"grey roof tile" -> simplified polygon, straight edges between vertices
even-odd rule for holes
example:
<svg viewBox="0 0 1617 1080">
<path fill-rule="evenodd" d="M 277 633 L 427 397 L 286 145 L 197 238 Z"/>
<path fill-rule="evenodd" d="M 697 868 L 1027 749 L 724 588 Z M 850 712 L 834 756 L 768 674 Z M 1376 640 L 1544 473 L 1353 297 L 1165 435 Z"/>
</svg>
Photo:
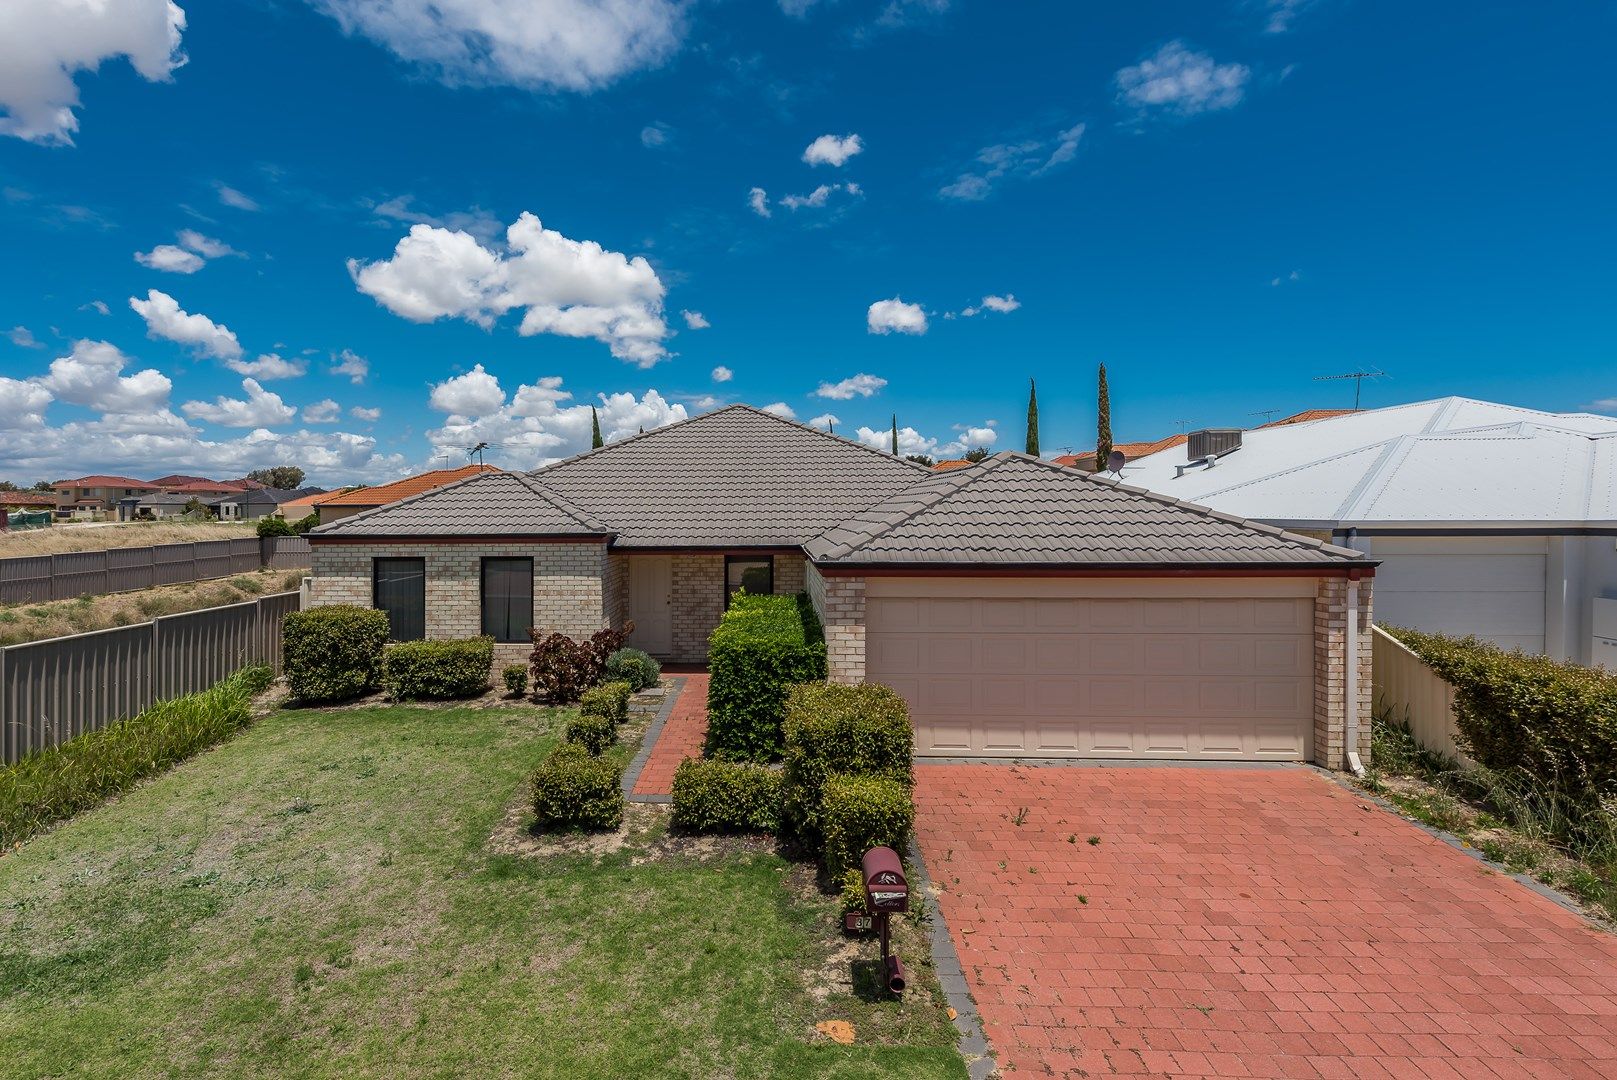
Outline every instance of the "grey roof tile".
<svg viewBox="0 0 1617 1080">
<path fill-rule="evenodd" d="M 610 527 L 522 473 L 483 473 L 312 529 L 310 535 L 339 537 L 555 535 L 601 536 L 613 533 Z"/>
<path fill-rule="evenodd" d="M 1358 553 L 1026 456 L 1003 452 L 974 467 L 932 475 L 832 527 L 804 546 L 816 562 L 867 565 L 990 563 L 1021 566 L 1322 566 L 1367 562 Z"/>
</svg>

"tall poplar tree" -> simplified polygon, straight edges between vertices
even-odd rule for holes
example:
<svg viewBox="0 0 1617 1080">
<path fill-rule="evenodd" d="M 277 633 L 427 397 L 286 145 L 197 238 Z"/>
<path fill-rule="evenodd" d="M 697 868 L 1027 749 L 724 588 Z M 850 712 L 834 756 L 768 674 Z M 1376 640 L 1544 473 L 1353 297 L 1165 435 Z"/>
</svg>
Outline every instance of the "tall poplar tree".
<svg viewBox="0 0 1617 1080">
<path fill-rule="evenodd" d="M 604 444 L 597 411 L 595 407 L 591 405 L 592 421 L 592 448 L 601 448 Z"/>
<path fill-rule="evenodd" d="M 898 427 L 895 413 L 892 417 L 891 440 L 891 452 L 896 456 L 899 452 L 899 444 Z"/>
<path fill-rule="evenodd" d="M 1097 423 L 1096 472 L 1104 471 L 1109 467 L 1108 463 L 1113 449 L 1113 441 L 1106 367 L 1101 363 L 1098 374 Z"/>
<path fill-rule="evenodd" d="M 1034 380 L 1030 379 L 1030 394 L 1028 403 L 1027 418 L 1026 453 L 1031 456 L 1038 457 L 1040 452 L 1039 443 L 1038 410 L 1036 395 L 1036 387 Z"/>
</svg>

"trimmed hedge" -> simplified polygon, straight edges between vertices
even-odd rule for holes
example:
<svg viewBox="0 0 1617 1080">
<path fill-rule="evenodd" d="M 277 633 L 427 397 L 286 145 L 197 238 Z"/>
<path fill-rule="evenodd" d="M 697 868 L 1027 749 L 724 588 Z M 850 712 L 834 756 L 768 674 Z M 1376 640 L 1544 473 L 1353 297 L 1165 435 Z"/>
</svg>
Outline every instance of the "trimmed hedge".
<svg viewBox="0 0 1617 1080">
<path fill-rule="evenodd" d="M 1617 675 L 1544 656 L 1510 652 L 1473 637 L 1458 638 L 1391 627 L 1383 627 L 1455 688 L 1454 710 L 1461 748 L 1479 763 L 1497 772 L 1520 770 L 1553 787 L 1597 797 L 1617 793 Z"/>
<path fill-rule="evenodd" d="M 785 704 L 783 803 L 783 815 L 798 837 L 812 846 L 820 837 L 822 792 L 827 778 L 834 774 L 875 775 L 894 780 L 908 788 L 912 786 L 913 732 L 904 700 L 891 688 L 877 684 L 852 685 L 813 683 L 790 687 Z"/>
<path fill-rule="evenodd" d="M 15 764 L 0 769 L 0 851 L 9 848 L 54 823 L 89 808 L 237 733 L 251 721 L 251 700 L 274 680 L 269 666 L 257 665 L 243 670 L 207 690 L 156 703 L 135 716 L 26 757 Z"/>
<path fill-rule="evenodd" d="M 580 709 L 582 713 L 596 715 L 605 718 L 614 725 L 624 723 L 628 714 L 627 708 L 631 693 L 628 683 L 619 681 L 604 683 L 584 693 L 580 699 Z"/>
<path fill-rule="evenodd" d="M 779 822 L 781 777 L 778 771 L 762 765 L 690 758 L 682 762 L 676 770 L 672 786 L 673 807 L 672 822 L 675 827 L 691 832 L 729 832 L 758 833 L 775 832 Z"/>
<path fill-rule="evenodd" d="M 660 680 L 661 671 L 659 663 L 645 652 L 632 648 L 622 648 L 611 654 L 606 661 L 604 675 L 608 680 L 628 682 L 632 692 L 638 692 L 657 685 Z"/>
<path fill-rule="evenodd" d="M 780 759 L 783 745 L 782 724 L 787 689 L 790 685 L 824 679 L 826 671 L 826 651 L 821 629 L 804 593 L 796 597 L 738 594 L 710 636 L 707 756 L 735 760 L 770 762 Z"/>
<path fill-rule="evenodd" d="M 574 744 L 562 744 L 554 749 L 532 776 L 532 787 L 537 828 L 543 831 L 584 830 L 613 830 L 621 824 L 626 800 L 621 787 L 621 768 L 608 759 L 593 757 L 582 747 Z"/>
<path fill-rule="evenodd" d="M 428 699 L 433 700 L 461 699 L 479 696 L 489 689 L 489 674 L 493 661 L 493 637 L 483 636 L 468 639 L 407 641 L 389 645 L 383 653 L 381 682 L 392 700 Z"/>
<path fill-rule="evenodd" d="M 584 712 L 567 724 L 565 731 L 565 742 L 582 746 L 590 755 L 598 757 L 617 742 L 617 725 L 610 717 Z"/>
<path fill-rule="evenodd" d="M 831 881 L 839 881 L 848 869 L 859 867 L 866 851 L 875 846 L 888 846 L 902 852 L 914 823 L 915 811 L 909 787 L 894 779 L 877 775 L 857 776 L 836 775 L 826 781 L 821 809 L 824 840 L 822 862 Z"/>
<path fill-rule="evenodd" d="M 520 697 L 525 693 L 528 679 L 528 671 L 526 667 L 520 664 L 511 664 L 505 666 L 502 671 L 502 679 L 509 695 L 516 697 Z"/>
<path fill-rule="evenodd" d="M 374 689 L 380 680 L 383 651 L 389 635 L 389 621 L 385 612 L 353 605 L 329 605 L 288 613 L 283 619 L 283 671 L 293 698 L 300 703 L 317 703 L 347 700 Z"/>
</svg>

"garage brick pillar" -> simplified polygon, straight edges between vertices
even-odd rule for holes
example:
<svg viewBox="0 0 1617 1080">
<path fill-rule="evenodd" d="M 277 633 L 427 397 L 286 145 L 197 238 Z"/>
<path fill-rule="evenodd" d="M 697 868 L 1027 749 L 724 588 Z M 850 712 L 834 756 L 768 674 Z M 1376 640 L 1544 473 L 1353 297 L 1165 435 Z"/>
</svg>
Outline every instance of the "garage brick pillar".
<svg viewBox="0 0 1617 1080">
<path fill-rule="evenodd" d="M 866 669 L 865 619 L 866 615 L 866 580 L 862 577 L 827 576 L 823 578 L 824 593 L 821 607 L 827 651 L 827 677 L 830 682 L 857 684 L 864 681 Z"/>
<path fill-rule="evenodd" d="M 1348 612 L 1349 581 L 1343 576 L 1320 579 L 1315 601 L 1315 723 L 1314 760 L 1317 765 L 1335 770 L 1348 769 L 1346 732 L 1350 705 L 1356 711 L 1357 749 L 1362 764 L 1370 764 L 1372 705 L 1373 698 L 1371 650 L 1372 581 L 1368 576 L 1357 580 L 1358 604 L 1356 613 Z M 1348 634 L 1357 635 L 1357 681 L 1355 701 L 1348 702 Z"/>
</svg>

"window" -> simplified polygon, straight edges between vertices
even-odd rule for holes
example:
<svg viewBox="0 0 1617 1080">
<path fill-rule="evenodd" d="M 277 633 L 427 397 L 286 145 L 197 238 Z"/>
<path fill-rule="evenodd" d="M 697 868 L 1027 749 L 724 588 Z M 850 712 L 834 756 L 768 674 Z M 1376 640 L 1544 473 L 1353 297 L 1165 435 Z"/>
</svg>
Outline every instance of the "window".
<svg viewBox="0 0 1617 1080">
<path fill-rule="evenodd" d="M 482 613 L 481 632 L 503 643 L 528 642 L 533 624 L 533 559 L 525 557 L 487 557 L 482 560 L 481 609 Z"/>
<path fill-rule="evenodd" d="M 378 558 L 373 560 L 373 607 L 388 614 L 390 627 L 389 636 L 393 641 L 417 640 L 425 638 L 425 567 L 423 558 Z"/>
<path fill-rule="evenodd" d="M 728 607 L 735 594 L 744 589 L 748 594 L 773 594 L 773 556 L 726 556 L 726 581 L 725 606 Z"/>
</svg>

